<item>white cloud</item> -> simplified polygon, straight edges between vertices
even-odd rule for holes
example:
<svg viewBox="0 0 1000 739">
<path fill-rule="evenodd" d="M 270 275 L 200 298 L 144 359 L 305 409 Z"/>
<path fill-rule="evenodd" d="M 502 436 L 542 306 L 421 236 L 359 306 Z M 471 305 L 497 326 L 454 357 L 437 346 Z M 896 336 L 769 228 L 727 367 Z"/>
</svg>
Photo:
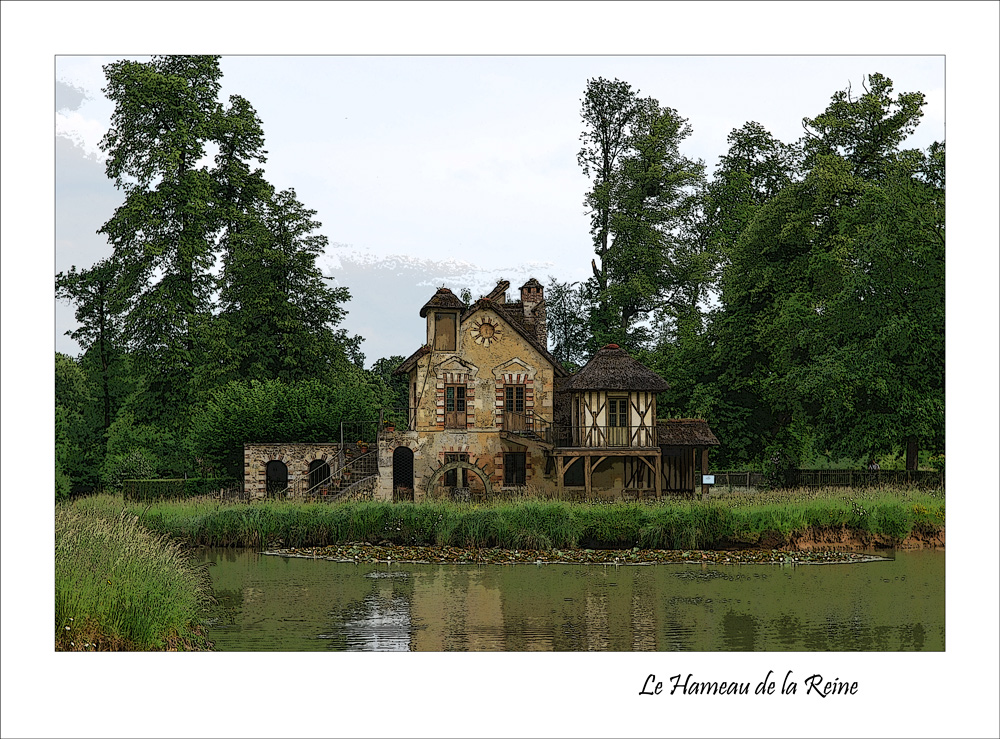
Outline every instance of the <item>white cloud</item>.
<svg viewBox="0 0 1000 739">
<path fill-rule="evenodd" d="M 395 355 L 407 356 L 425 341 L 425 321 L 419 317 L 419 310 L 439 287 L 447 286 L 457 294 L 468 288 L 475 299 L 490 292 L 502 278 L 511 282 L 510 296 L 516 300 L 518 287 L 533 276 L 546 284 L 549 274 L 563 280 L 554 263 L 541 260 L 524 263 L 511 263 L 506 266 L 488 268 L 460 259 L 436 259 L 407 254 L 381 256 L 365 251 L 339 249 L 322 257 L 318 263 L 325 274 L 334 276 L 337 285 L 349 287 L 352 297 L 347 305 L 348 315 L 342 326 L 350 333 L 366 337 L 362 347 L 368 365 L 380 358 Z"/>
<path fill-rule="evenodd" d="M 55 131 L 57 136 L 64 137 L 72 141 L 87 154 L 106 160 L 105 154 L 100 150 L 99 144 L 107 130 L 107 124 L 102 121 L 86 117 L 78 110 L 71 111 L 58 111 L 55 115 Z"/>
</svg>

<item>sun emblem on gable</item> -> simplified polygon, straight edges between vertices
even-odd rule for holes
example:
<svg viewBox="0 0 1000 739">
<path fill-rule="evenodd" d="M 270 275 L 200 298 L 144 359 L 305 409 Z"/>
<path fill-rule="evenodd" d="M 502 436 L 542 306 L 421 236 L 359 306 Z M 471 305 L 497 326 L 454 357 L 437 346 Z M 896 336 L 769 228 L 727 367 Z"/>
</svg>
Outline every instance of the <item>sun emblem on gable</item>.
<svg viewBox="0 0 1000 739">
<path fill-rule="evenodd" d="M 471 330 L 471 335 L 475 342 L 488 348 L 493 343 L 499 342 L 502 338 L 502 329 L 500 325 L 489 318 L 485 317 L 478 317 L 473 323 Z"/>
</svg>

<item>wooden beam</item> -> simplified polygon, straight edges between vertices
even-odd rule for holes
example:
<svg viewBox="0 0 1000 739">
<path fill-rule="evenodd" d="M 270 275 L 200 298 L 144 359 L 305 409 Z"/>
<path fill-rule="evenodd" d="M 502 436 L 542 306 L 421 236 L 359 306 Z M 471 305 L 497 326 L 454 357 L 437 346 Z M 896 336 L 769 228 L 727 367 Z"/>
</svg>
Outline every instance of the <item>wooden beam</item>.
<svg viewBox="0 0 1000 739">
<path fill-rule="evenodd" d="M 579 456 L 633 456 L 645 454 L 649 455 L 657 453 L 657 447 L 653 446 L 646 447 L 560 447 L 555 449 L 554 452 L 566 456 L 578 455 Z"/>
</svg>

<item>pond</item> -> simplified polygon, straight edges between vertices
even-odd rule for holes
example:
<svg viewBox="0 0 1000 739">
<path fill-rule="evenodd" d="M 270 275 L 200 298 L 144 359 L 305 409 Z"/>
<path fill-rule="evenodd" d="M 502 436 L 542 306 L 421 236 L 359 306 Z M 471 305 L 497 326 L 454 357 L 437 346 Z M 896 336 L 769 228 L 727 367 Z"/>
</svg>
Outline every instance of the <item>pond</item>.
<svg viewBox="0 0 1000 739">
<path fill-rule="evenodd" d="M 884 561 L 806 566 L 669 564 L 642 566 L 550 564 L 522 565 L 357 564 L 264 555 L 251 550 L 204 550 L 198 555 L 209 564 L 217 601 L 208 620 L 209 637 L 219 651 L 616 651 L 943 651 L 945 647 L 945 556 L 943 551 L 897 551 Z"/>
</svg>

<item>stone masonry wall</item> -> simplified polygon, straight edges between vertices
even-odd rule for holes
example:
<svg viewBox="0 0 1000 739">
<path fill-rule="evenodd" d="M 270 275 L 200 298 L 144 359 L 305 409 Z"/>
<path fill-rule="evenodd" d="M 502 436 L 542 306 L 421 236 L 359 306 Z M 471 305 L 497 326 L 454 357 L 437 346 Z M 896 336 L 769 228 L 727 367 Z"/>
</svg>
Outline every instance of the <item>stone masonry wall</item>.
<svg viewBox="0 0 1000 739">
<path fill-rule="evenodd" d="M 340 444 L 327 443 L 288 443 L 284 444 L 244 444 L 244 480 L 245 490 L 251 499 L 266 497 L 266 466 L 269 461 L 281 461 L 287 466 L 289 488 L 307 482 L 309 474 L 309 464 L 315 460 L 325 461 L 334 471 L 339 465 Z"/>
</svg>

